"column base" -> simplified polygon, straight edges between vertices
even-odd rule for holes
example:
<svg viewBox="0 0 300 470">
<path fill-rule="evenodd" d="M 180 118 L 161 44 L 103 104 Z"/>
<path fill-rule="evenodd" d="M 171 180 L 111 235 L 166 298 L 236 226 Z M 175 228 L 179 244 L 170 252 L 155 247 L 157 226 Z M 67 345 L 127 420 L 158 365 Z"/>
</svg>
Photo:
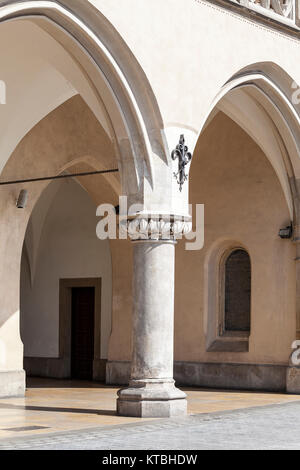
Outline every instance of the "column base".
<svg viewBox="0 0 300 470">
<path fill-rule="evenodd" d="M 175 387 L 174 380 L 151 380 L 135 381 L 130 382 L 129 388 L 118 391 L 117 411 L 120 416 L 150 418 L 165 418 L 179 416 L 185 416 L 187 413 L 187 405 L 186 394 Z"/>
<path fill-rule="evenodd" d="M 19 370 L 17 371 L 0 371 L 0 398 L 15 397 L 23 397 L 25 394 L 25 370 Z"/>
<path fill-rule="evenodd" d="M 292 394 L 300 394 L 300 368 L 298 367 L 292 367 L 292 366 L 287 368 L 287 383 L 286 390 L 287 388 L 287 393 Z"/>
</svg>

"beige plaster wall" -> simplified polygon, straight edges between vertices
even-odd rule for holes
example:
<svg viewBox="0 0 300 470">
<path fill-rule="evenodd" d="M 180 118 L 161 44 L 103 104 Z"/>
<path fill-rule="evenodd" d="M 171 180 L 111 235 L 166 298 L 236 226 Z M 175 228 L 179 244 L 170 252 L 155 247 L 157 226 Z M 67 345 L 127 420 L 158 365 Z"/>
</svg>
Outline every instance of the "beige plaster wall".
<svg viewBox="0 0 300 470">
<path fill-rule="evenodd" d="M 205 204 L 205 245 L 202 251 L 185 251 L 185 241 L 179 242 L 176 251 L 175 326 L 175 361 L 183 361 L 287 364 L 296 332 L 295 293 L 295 245 L 290 241 L 281 240 L 278 236 L 279 229 L 290 223 L 290 214 L 276 174 L 262 151 L 248 135 L 228 117 L 220 111 L 200 138 L 191 168 L 190 199 L 191 204 Z M 206 271 L 205 266 L 213 249 L 224 242 L 233 240 L 240 243 L 250 252 L 253 272 L 250 349 L 248 353 L 206 353 L 206 323 L 205 294 L 204 290 Z M 131 294 L 132 271 L 130 244 L 120 241 L 115 246 L 117 255 L 115 259 L 119 279 L 114 278 L 114 288 L 113 331 L 110 343 L 109 360 L 114 361 L 130 360 L 131 316 L 132 301 Z"/>
<path fill-rule="evenodd" d="M 182 243 L 177 246 L 175 359 L 182 361 L 213 361 L 273 363 L 286 363 L 290 354 L 290 347 L 295 335 L 295 311 L 294 245 L 288 241 L 281 241 L 278 237 L 278 229 L 289 222 L 289 213 L 279 184 L 274 172 L 263 153 L 251 139 L 231 120 L 220 113 L 202 135 L 195 154 L 191 174 L 191 203 L 205 203 L 206 209 L 205 249 L 199 252 L 186 252 Z M 249 249 L 253 264 L 253 297 L 252 330 L 249 353 L 221 354 L 205 352 L 205 318 L 203 293 L 205 261 L 215 243 L 224 238 L 240 241 Z M 85 170 L 93 165 L 100 168 L 109 157 L 114 165 L 113 151 L 99 125 L 79 97 L 75 97 L 52 113 L 31 132 L 17 148 L 5 170 L 2 178 L 33 176 L 56 173 L 71 164 L 74 170 Z M 28 186 L 30 196 L 28 206 L 25 211 L 17 211 L 14 204 L 21 186 L 2 188 L 0 198 L 2 221 L 0 233 L 2 242 L 1 289 L 0 357 L 2 370 L 13 370 L 22 367 L 22 343 L 16 340 L 19 336 L 19 280 L 22 245 L 29 216 L 42 191 L 46 186 L 44 182 Z M 130 360 L 131 345 L 132 267 L 131 242 L 121 241 L 112 241 L 113 301 L 112 335 L 109 344 L 108 360 Z M 99 176 L 86 179 L 81 178 L 80 183 L 90 194 L 96 203 L 105 202 L 117 203 L 117 179 L 108 180 Z"/>
<path fill-rule="evenodd" d="M 133 270 L 132 249 L 132 245 L 131 241 L 122 240 L 110 241 L 112 256 L 113 282 L 113 296 L 112 319 L 112 333 L 109 344 L 109 355 L 108 359 L 112 361 L 127 361 L 131 360 L 132 321 L 132 276 Z"/>
<path fill-rule="evenodd" d="M 113 148 L 107 136 L 91 111 L 79 96 L 75 96 L 52 112 L 28 133 L 16 148 L 1 175 L 1 181 L 15 179 L 31 178 L 58 174 L 67 168 L 70 172 L 84 171 L 115 167 L 116 163 Z M 47 182 L 0 186 L 0 212 L 1 216 L 0 233 L 0 355 L 0 370 L 20 370 L 23 366 L 23 345 L 20 338 L 19 312 L 20 308 L 20 272 L 22 248 L 28 222 L 33 209 L 43 191 L 48 186 Z M 103 202 L 117 204 L 119 187 L 118 175 L 110 175 L 106 177 L 95 176 L 88 178 L 78 178 L 79 183 L 87 190 L 96 204 Z M 29 190 L 28 206 L 23 210 L 18 210 L 15 205 L 19 193 L 22 188 Z M 95 216 L 95 235 L 97 221 Z"/>
<path fill-rule="evenodd" d="M 260 62 L 272 62 L 282 68 L 295 80 L 300 84 L 300 63 L 294 58 L 298 56 L 299 40 L 291 37 L 270 27 L 259 24 L 253 18 L 249 19 L 204 0 L 119 0 L 115 2 L 108 0 L 89 0 L 115 27 L 135 56 L 143 69 L 152 87 L 160 108 L 165 126 L 180 126 L 200 131 L 213 100 L 225 83 L 236 73 L 246 66 Z"/>
<path fill-rule="evenodd" d="M 101 331 L 95 333 L 100 336 L 100 344 L 101 350 L 97 354 L 103 359 L 107 358 L 108 341 L 111 331 L 112 268 L 109 241 L 100 241 L 96 235 L 96 207 L 85 190 L 78 184 L 72 180 L 65 180 L 61 182 L 52 182 L 42 195 L 35 208 L 31 217 L 29 229 L 39 211 L 45 212 L 45 220 L 43 225 L 40 229 L 42 233 L 39 240 L 34 240 L 34 231 L 27 230 L 22 258 L 21 281 L 21 337 L 24 344 L 24 355 L 28 357 L 59 358 L 59 280 L 74 278 L 101 278 L 102 283 L 101 302 Z M 30 245 L 37 253 L 36 260 L 28 253 Z M 56 185 L 56 194 L 51 198 L 52 185 Z M 47 209 L 48 199 L 51 199 L 50 207 Z"/>
<path fill-rule="evenodd" d="M 291 351 L 291 345 L 295 338 L 296 324 L 295 301 L 295 247 L 291 241 L 281 240 L 278 236 L 279 229 L 286 226 L 290 221 L 288 209 L 278 180 L 270 164 L 260 149 L 249 136 L 223 113 L 219 113 L 212 122 L 201 137 L 197 147 L 191 169 L 190 200 L 192 204 L 205 203 L 205 245 L 203 250 L 186 252 L 184 243 L 180 242 L 177 248 L 176 271 L 175 328 L 175 360 L 186 361 L 217 362 L 276 363 L 287 364 Z M 210 322 L 212 318 L 206 318 L 206 267 L 212 250 L 225 241 L 237 241 L 249 251 L 252 263 L 252 301 L 250 351 L 246 353 L 222 353 L 206 352 L 206 322 Z"/>
</svg>

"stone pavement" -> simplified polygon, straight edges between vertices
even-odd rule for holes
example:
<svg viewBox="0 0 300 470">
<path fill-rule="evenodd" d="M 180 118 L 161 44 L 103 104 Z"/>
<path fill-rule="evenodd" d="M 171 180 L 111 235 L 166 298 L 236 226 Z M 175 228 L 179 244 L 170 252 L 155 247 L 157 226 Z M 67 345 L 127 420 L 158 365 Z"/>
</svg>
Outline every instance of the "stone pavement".
<svg viewBox="0 0 300 470">
<path fill-rule="evenodd" d="M 216 413 L 194 415 L 184 418 L 160 420 L 120 426 L 106 427 L 40 436 L 21 437 L 10 440 L 0 440 L 0 450 L 10 449 L 21 450 L 184 450 L 208 450 L 237 449 L 300 450 L 300 401 L 279 405 L 275 405 Z"/>
<path fill-rule="evenodd" d="M 95 383 L 33 379 L 29 379 L 26 398 L 12 398 L 0 399 L 0 449 L 102 449 L 166 449 L 241 448 L 295 448 L 300 449 L 300 396 L 280 394 L 214 390 L 207 390 L 192 388 L 184 389 L 188 397 L 188 408 L 190 416 L 186 418 L 166 420 L 145 420 L 117 416 L 115 403 L 118 387 L 109 387 Z"/>
</svg>

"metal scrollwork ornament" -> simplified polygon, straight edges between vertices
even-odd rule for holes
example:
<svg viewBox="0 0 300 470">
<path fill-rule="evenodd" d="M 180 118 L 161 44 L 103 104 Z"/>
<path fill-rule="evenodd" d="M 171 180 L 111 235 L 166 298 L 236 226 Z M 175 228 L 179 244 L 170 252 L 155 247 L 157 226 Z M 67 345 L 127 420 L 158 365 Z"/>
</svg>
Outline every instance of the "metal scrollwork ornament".
<svg viewBox="0 0 300 470">
<path fill-rule="evenodd" d="M 174 176 L 177 180 L 178 183 L 180 187 L 180 191 L 181 193 L 182 189 L 184 182 L 188 179 L 188 175 L 186 175 L 185 171 L 185 167 L 191 162 L 192 158 L 192 154 L 188 151 L 188 147 L 185 144 L 185 140 L 184 135 L 181 135 L 179 144 L 177 145 L 176 149 L 172 152 L 171 156 L 174 161 L 178 158 L 178 171 L 176 174 L 174 171 Z"/>
</svg>

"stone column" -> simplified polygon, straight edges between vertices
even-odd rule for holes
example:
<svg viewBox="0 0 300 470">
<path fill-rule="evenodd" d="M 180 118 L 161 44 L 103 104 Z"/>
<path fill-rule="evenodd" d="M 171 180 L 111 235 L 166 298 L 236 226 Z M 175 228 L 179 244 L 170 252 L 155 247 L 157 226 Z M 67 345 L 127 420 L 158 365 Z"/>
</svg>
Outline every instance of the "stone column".
<svg viewBox="0 0 300 470">
<path fill-rule="evenodd" d="M 131 377 L 129 388 L 118 391 L 117 411 L 119 415 L 138 417 L 169 417 L 187 414 L 187 407 L 186 394 L 175 387 L 173 375 L 174 309 L 174 278 L 176 233 L 174 227 L 178 228 L 178 224 L 172 223 L 168 225 L 169 230 L 164 232 L 162 228 L 166 226 L 162 220 L 147 220 L 143 219 L 129 223 L 129 232 L 133 240 L 134 250 L 133 313 L 133 348 Z"/>
<path fill-rule="evenodd" d="M 296 259 L 296 339 L 300 341 L 300 240 L 297 244 Z"/>
<path fill-rule="evenodd" d="M 295 342 L 295 346 L 297 345 L 300 339 L 300 226 L 295 224 L 294 231 L 294 241 L 296 244 L 296 302 L 296 321 Z M 291 355 L 290 362 L 289 366 L 287 370 L 287 392 L 294 394 L 300 394 L 300 366 L 296 366 L 298 365 L 294 363 L 293 364 L 294 350 Z"/>
</svg>

